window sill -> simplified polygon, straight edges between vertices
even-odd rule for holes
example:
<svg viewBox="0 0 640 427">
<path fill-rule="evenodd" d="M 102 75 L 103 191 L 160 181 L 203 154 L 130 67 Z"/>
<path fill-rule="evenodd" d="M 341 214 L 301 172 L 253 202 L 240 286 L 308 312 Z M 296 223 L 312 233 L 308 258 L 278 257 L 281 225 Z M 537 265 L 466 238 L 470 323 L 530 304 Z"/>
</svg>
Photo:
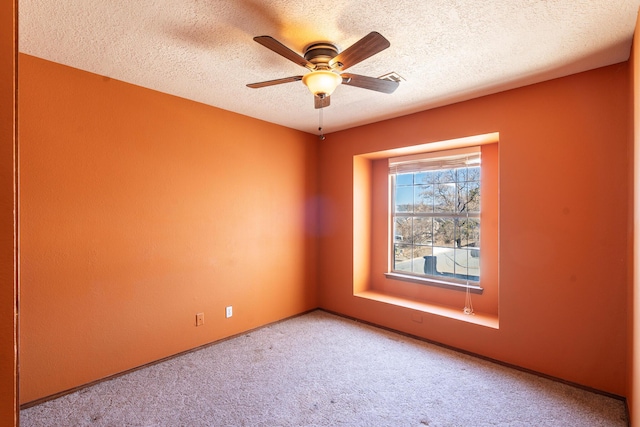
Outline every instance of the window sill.
<svg viewBox="0 0 640 427">
<path fill-rule="evenodd" d="M 423 301 L 413 300 L 409 298 L 392 295 L 377 291 L 368 290 L 360 292 L 354 294 L 354 296 L 384 303 L 411 309 L 418 311 L 449 318 L 495 329 L 499 329 L 499 320 L 497 315 L 486 314 L 477 312 L 472 315 L 464 314 L 462 308 L 457 308 L 429 303 Z"/>
<path fill-rule="evenodd" d="M 441 281 L 429 278 L 397 273 L 384 273 L 386 278 L 405 281 L 418 284 L 432 286 L 461 291 L 466 291 L 468 288 L 471 293 L 478 294 L 483 294 L 483 288 L 477 285 L 472 285 L 458 284 L 453 282 Z"/>
</svg>

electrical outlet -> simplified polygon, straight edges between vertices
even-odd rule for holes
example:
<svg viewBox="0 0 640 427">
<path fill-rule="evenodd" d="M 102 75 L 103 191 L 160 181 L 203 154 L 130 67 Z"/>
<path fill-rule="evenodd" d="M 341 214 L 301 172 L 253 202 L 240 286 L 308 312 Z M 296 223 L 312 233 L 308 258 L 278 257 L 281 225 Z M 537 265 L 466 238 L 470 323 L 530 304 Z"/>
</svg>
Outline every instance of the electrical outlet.
<svg viewBox="0 0 640 427">
<path fill-rule="evenodd" d="M 197 313 L 196 316 L 196 326 L 202 326 L 204 323 L 204 313 Z"/>
<path fill-rule="evenodd" d="M 233 313 L 233 309 L 232 306 L 227 306 L 226 309 L 226 318 L 228 318 L 232 317 Z"/>
</svg>

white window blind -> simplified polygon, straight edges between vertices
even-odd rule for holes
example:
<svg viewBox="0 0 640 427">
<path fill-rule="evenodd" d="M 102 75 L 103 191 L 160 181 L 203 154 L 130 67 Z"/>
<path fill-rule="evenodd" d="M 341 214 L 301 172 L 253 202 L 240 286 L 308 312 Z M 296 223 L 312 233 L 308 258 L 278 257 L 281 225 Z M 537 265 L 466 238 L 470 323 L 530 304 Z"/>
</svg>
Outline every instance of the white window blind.
<svg viewBox="0 0 640 427">
<path fill-rule="evenodd" d="M 476 166 L 480 164 L 480 147 L 469 147 L 455 150 L 448 150 L 444 156 L 442 152 L 435 152 L 392 158 L 389 159 L 389 170 L 391 174 L 412 173 L 443 169 L 451 169 Z"/>
</svg>

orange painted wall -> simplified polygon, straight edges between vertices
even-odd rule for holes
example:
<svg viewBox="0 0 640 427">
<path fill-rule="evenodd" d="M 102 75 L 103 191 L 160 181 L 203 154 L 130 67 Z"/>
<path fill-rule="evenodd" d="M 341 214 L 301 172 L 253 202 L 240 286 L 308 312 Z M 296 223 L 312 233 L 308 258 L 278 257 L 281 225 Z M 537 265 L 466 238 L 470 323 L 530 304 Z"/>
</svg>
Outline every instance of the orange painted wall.
<svg viewBox="0 0 640 427">
<path fill-rule="evenodd" d="M 638 425 L 634 422 L 640 415 L 640 350 L 640 293 L 640 273 L 638 269 L 640 265 L 640 66 L 638 62 L 640 58 L 640 13 L 636 24 L 630 60 L 629 61 L 631 73 L 630 79 L 632 98 L 631 106 L 633 149 L 633 168 L 631 176 L 632 186 L 630 193 L 630 198 L 633 202 L 631 228 L 633 232 L 632 259 L 630 269 L 632 281 L 629 292 L 628 301 L 628 336 L 629 350 L 628 354 L 627 403 L 631 420 L 630 425 Z"/>
<path fill-rule="evenodd" d="M 15 196 L 15 179 L 16 174 L 14 155 L 17 142 L 16 133 L 17 38 L 17 1 L 0 2 L 0 77 L 0 283 L 0 425 L 7 426 L 15 425 L 17 416 L 17 324 L 17 291 L 15 238 L 17 231 L 14 212 L 16 208 L 17 200 Z"/>
<path fill-rule="evenodd" d="M 21 276 L 21 356 L 20 401 L 28 402 L 317 307 L 316 260 L 316 236 L 317 140 L 315 136 L 20 54 Z M 195 327 L 195 314 L 205 312 L 205 326 Z M 224 312 L 226 306 L 233 305 L 233 318 L 225 319 Z"/>
<path fill-rule="evenodd" d="M 628 172 L 630 148 L 628 102 L 629 96 L 628 63 L 620 64 L 329 135 L 320 148 L 321 228 L 319 270 L 320 307 L 621 396 L 626 394 L 626 310 L 628 249 Z M 353 296 L 353 159 L 355 155 L 499 131 L 499 215 L 499 330 Z M 386 245 L 377 246 L 373 250 L 386 252 Z"/>
</svg>

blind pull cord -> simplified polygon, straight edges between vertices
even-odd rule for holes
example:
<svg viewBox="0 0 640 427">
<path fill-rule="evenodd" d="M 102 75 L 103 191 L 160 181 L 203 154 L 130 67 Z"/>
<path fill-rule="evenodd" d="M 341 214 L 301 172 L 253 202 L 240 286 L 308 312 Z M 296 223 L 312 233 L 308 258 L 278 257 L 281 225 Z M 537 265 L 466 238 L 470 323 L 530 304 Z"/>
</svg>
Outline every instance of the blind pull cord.
<svg viewBox="0 0 640 427">
<path fill-rule="evenodd" d="M 470 292 L 468 275 L 469 273 L 469 257 L 470 253 L 467 249 L 466 255 L 467 254 L 467 283 L 465 302 L 465 306 L 463 310 L 464 314 L 469 315 L 475 315 L 474 311 L 471 298 L 471 292 Z M 467 227 L 469 223 L 469 209 L 467 205 L 466 209 Z M 467 201 L 469 197 L 468 190 L 467 190 Z"/>
</svg>

